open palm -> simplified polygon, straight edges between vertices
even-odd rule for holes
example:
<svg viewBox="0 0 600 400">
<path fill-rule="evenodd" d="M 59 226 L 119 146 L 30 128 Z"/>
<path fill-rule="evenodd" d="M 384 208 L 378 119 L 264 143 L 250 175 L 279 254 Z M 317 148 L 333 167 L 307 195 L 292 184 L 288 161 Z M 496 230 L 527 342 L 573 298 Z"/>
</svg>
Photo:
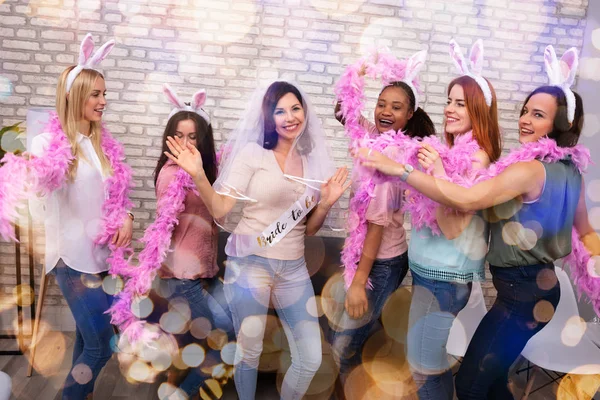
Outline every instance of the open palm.
<svg viewBox="0 0 600 400">
<path fill-rule="evenodd" d="M 171 153 L 165 151 L 165 155 L 176 163 L 194 179 L 201 177 L 204 173 L 202 158 L 197 148 L 190 143 L 184 145 L 178 137 L 167 137 L 167 145 Z"/>
<path fill-rule="evenodd" d="M 321 186 L 321 203 L 323 203 L 330 208 L 342 195 L 351 185 L 351 181 L 346 182 L 349 174 L 347 169 L 344 165 L 344 167 L 338 168 L 334 175 L 326 182 Z"/>
</svg>

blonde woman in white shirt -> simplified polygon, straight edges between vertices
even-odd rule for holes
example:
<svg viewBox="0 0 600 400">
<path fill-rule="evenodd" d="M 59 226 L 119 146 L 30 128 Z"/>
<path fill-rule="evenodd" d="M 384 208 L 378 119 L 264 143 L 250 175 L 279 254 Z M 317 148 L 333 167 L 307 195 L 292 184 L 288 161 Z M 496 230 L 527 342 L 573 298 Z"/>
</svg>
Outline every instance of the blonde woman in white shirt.
<svg viewBox="0 0 600 400">
<path fill-rule="evenodd" d="M 107 260 L 109 254 L 129 245 L 132 237 L 133 215 L 123 210 L 107 218 L 111 206 L 104 203 L 117 202 L 128 204 L 126 196 L 114 196 L 115 185 L 121 184 L 125 191 L 129 185 L 129 177 L 122 162 L 122 149 L 102 127 L 100 123 L 106 106 L 106 90 L 104 77 L 97 71 L 88 67 L 73 66 L 66 69 L 59 78 L 56 97 L 56 115 L 52 115 L 48 130 L 33 139 L 31 153 L 33 158 L 37 157 L 64 162 L 66 170 L 64 181 L 54 178 L 61 184 L 40 200 L 37 210 L 32 210 L 44 219 L 46 234 L 45 271 L 54 275 L 73 315 L 76 325 L 76 337 L 73 353 L 73 366 L 66 379 L 63 391 L 63 399 L 85 399 L 91 396 L 96 378 L 112 354 L 110 341 L 114 334 L 107 311 L 113 299 L 103 290 L 102 281 L 109 268 Z M 98 237 L 112 229 L 105 226 L 111 223 L 115 232 L 106 244 L 98 244 Z M 68 144 L 70 154 L 63 149 Z M 67 159 L 61 160 L 63 154 L 68 154 Z"/>
</svg>

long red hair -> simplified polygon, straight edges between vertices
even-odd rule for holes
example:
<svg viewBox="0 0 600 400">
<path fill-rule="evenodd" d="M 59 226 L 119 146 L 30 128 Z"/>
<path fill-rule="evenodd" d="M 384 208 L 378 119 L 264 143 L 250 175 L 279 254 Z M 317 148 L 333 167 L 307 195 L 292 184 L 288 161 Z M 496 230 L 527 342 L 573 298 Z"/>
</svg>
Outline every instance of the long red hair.
<svg viewBox="0 0 600 400">
<path fill-rule="evenodd" d="M 487 106 L 483 92 L 475 80 L 468 76 L 463 76 L 453 79 L 448 86 L 448 95 L 454 85 L 459 85 L 463 88 L 465 105 L 471 122 L 473 136 L 479 145 L 481 149 L 485 151 L 491 162 L 494 162 L 500 157 L 502 148 L 500 130 L 498 122 L 498 116 L 496 96 L 494 89 L 488 80 L 488 84 L 492 93 L 492 102 L 491 106 Z M 454 146 L 454 137 L 445 132 L 445 139 L 449 146 Z"/>
</svg>

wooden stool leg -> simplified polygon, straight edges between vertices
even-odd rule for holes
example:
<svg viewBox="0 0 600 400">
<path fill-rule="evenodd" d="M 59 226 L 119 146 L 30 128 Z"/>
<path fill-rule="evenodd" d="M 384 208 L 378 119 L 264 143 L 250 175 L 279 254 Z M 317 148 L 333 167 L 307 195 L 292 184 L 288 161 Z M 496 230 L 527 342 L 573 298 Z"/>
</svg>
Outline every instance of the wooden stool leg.
<svg viewBox="0 0 600 400">
<path fill-rule="evenodd" d="M 42 318 L 42 313 L 43 305 L 46 293 L 47 285 L 48 280 L 47 280 L 44 266 L 42 266 L 42 274 L 40 284 L 40 289 L 36 311 L 36 317 L 34 323 L 32 336 L 32 340 L 29 351 L 30 353 L 30 361 L 27 376 L 31 378 L 33 370 L 35 351 L 38 344 L 38 337 L 39 325 Z"/>
<path fill-rule="evenodd" d="M 539 367 L 535 366 L 533 366 L 531 374 L 526 386 L 523 396 L 522 395 L 521 400 L 527 400 L 533 386 L 536 373 L 539 371 Z"/>
</svg>

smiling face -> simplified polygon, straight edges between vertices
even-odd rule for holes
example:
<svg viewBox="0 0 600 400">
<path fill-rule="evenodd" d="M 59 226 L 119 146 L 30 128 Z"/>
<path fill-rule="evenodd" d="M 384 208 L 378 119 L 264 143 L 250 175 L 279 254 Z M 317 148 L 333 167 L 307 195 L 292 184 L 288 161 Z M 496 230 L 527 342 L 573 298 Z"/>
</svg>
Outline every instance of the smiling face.
<svg viewBox="0 0 600 400">
<path fill-rule="evenodd" d="M 521 144 L 534 142 L 547 135 L 552 132 L 554 125 L 554 120 L 558 109 L 555 97 L 547 93 L 537 93 L 530 97 L 526 104 L 523 107 L 519 121 L 519 141 Z"/>
<path fill-rule="evenodd" d="M 448 96 L 447 104 L 444 110 L 445 124 L 445 131 L 449 134 L 454 136 L 466 133 L 472 129 L 472 124 L 466 107 L 464 90 L 462 86 L 458 84 L 452 85 L 452 87 Z"/>
<path fill-rule="evenodd" d="M 304 128 L 305 116 L 304 109 L 298 98 L 293 93 L 289 92 L 282 96 L 278 101 L 273 112 L 273 120 L 275 125 L 275 129 L 280 139 L 292 141 L 301 133 Z"/>
<path fill-rule="evenodd" d="M 382 133 L 391 130 L 397 131 L 404 130 L 408 122 L 413 115 L 413 111 L 410 107 L 410 101 L 406 93 L 402 88 L 395 86 L 388 86 L 383 90 L 379 96 L 374 113 L 375 124 L 378 132 Z"/>
<path fill-rule="evenodd" d="M 91 122 L 96 122 L 101 121 L 106 105 L 106 88 L 104 79 L 102 77 L 98 77 L 95 82 L 94 87 L 92 91 L 85 104 L 84 111 L 84 120 Z"/>
</svg>

